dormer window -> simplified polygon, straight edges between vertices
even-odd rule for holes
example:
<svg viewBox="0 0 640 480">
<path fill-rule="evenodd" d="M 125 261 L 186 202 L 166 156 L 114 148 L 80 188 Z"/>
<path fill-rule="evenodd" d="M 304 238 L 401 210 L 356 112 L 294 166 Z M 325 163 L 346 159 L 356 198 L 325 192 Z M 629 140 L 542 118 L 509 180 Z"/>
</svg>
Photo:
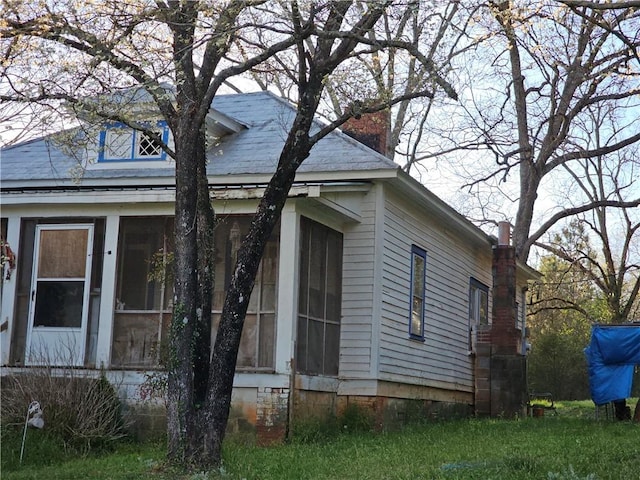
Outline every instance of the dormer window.
<svg viewBox="0 0 640 480">
<path fill-rule="evenodd" d="M 143 161 L 151 161 L 166 160 L 166 152 L 162 149 L 160 144 L 148 133 L 135 130 L 120 123 L 107 125 L 107 128 L 100 133 L 100 140 L 98 162 L 120 162 Z M 169 130 L 165 121 L 158 121 L 153 129 L 159 136 L 164 144 L 169 144 Z"/>
</svg>

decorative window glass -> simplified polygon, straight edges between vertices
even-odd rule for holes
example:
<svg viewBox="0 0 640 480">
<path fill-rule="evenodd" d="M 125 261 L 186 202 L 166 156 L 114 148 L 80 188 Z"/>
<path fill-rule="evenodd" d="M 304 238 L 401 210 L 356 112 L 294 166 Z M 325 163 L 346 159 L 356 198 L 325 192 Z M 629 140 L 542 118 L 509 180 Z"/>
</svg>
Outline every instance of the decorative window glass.
<svg viewBox="0 0 640 480">
<path fill-rule="evenodd" d="M 148 133 L 132 129 L 119 123 L 109 125 L 100 135 L 100 140 L 98 162 L 148 161 L 151 160 L 166 160 L 166 152 L 162 149 L 161 145 L 153 136 Z M 158 136 L 164 144 L 167 144 L 169 139 L 169 130 L 165 121 L 159 121 L 152 129 Z"/>
<path fill-rule="evenodd" d="M 417 246 L 413 245 L 411 251 L 411 274 L 410 297 L 410 312 L 409 331 L 410 337 L 418 339 L 424 339 L 425 321 L 425 296 L 426 284 L 425 280 L 426 274 L 426 251 Z"/>
<path fill-rule="evenodd" d="M 330 376 L 337 376 L 339 368 L 339 357 L 342 283 L 342 259 L 343 239 L 342 234 L 325 226 L 306 218 L 301 218 L 300 271 L 296 360 L 297 370 L 302 373 Z"/>
</svg>

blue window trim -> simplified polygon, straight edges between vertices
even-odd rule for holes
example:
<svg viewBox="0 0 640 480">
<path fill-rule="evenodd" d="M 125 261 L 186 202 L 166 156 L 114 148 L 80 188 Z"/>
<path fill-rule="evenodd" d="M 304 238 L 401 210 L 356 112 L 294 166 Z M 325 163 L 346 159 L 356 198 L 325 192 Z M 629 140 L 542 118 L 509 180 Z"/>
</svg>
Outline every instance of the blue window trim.
<svg viewBox="0 0 640 480">
<path fill-rule="evenodd" d="M 143 156 L 145 157 L 136 156 L 136 146 L 138 137 L 142 133 L 138 130 L 132 129 L 132 140 L 129 158 L 111 158 L 105 157 L 105 152 L 107 133 L 110 129 L 126 128 L 129 129 L 131 128 L 120 122 L 114 122 L 106 125 L 104 130 L 101 131 L 99 137 L 99 146 L 98 163 L 112 163 L 133 162 L 166 161 L 167 155 L 166 151 L 162 150 L 159 156 Z M 165 145 L 168 143 L 169 135 L 169 131 L 166 120 L 156 121 L 156 126 L 162 129 L 161 139 Z"/>
<path fill-rule="evenodd" d="M 425 338 L 424 333 L 425 333 L 426 291 L 426 276 L 427 254 L 425 250 L 415 245 L 412 245 L 411 250 L 411 264 L 410 287 L 408 326 L 410 339 L 416 340 L 424 342 Z M 414 292 L 415 264 L 414 260 L 416 256 L 422 258 L 424 266 L 423 277 L 422 281 L 423 287 L 422 291 L 420 295 L 422 300 L 420 316 L 420 332 L 418 333 L 413 331 L 413 304 Z"/>
</svg>

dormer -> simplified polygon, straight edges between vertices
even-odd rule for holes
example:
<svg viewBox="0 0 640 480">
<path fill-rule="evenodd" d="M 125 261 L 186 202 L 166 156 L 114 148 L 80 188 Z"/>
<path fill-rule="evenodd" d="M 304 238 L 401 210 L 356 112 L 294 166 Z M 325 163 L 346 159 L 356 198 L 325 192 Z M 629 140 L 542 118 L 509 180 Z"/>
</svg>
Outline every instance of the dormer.
<svg viewBox="0 0 640 480">
<path fill-rule="evenodd" d="M 146 132 L 134 129 L 121 123 L 109 123 L 100 133 L 97 163 L 102 164 L 117 162 L 166 162 L 168 158 L 160 143 Z M 164 120 L 160 120 L 144 126 L 157 133 L 164 144 L 169 145 L 173 144 L 169 128 Z"/>
</svg>

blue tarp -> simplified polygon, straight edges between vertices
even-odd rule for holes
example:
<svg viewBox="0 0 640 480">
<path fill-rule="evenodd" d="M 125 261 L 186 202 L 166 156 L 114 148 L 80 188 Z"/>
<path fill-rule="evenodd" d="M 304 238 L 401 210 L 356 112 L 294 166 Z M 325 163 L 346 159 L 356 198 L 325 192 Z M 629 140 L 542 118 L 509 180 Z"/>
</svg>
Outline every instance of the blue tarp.
<svg viewBox="0 0 640 480">
<path fill-rule="evenodd" d="M 630 397 L 631 393 L 634 365 L 640 364 L 640 325 L 636 326 L 619 325 L 613 326 L 595 325 L 592 330 L 591 343 L 585 350 L 589 369 L 589 380 L 592 399 L 596 405 L 601 405 L 613 401 Z"/>
</svg>

